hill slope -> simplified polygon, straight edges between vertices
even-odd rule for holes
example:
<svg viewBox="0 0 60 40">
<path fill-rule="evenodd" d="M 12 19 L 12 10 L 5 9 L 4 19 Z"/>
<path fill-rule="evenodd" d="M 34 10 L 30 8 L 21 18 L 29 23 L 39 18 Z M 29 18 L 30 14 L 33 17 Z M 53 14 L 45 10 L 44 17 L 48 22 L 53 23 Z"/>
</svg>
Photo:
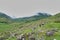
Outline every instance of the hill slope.
<svg viewBox="0 0 60 40">
<path fill-rule="evenodd" d="M 11 22 L 12 18 L 9 16 L 1 12 L 0 13 L 0 23 L 7 23 Z"/>
<path fill-rule="evenodd" d="M 6 25 L 8 24 L 0 24 L 0 39 L 3 40 L 17 40 L 21 38 L 19 37 L 25 36 L 23 37 L 27 40 L 34 40 L 32 39 L 39 40 L 60 40 L 60 15 L 59 17 L 60 14 L 56 14 L 56 15 L 45 18 L 36 20 L 34 21 L 32 21 L 28 20 L 31 22 L 26 22 L 22 23 L 20 22 L 16 22 Z M 41 14 L 40 13 L 40 15 L 41 15 Z M 36 17 L 35 16 L 35 18 L 36 18 Z"/>
</svg>

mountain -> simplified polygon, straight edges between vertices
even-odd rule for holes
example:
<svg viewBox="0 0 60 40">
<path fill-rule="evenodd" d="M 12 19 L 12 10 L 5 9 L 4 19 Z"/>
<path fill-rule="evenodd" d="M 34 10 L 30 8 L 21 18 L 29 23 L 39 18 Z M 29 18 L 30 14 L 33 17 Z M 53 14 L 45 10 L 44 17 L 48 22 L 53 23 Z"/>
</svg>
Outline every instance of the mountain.
<svg viewBox="0 0 60 40">
<path fill-rule="evenodd" d="M 1 12 L 0 13 L 0 18 L 4 18 L 11 19 L 11 17 Z"/>
<path fill-rule="evenodd" d="M 56 39 L 56 40 L 60 40 L 60 13 L 56 14 L 56 15 L 53 15 L 51 16 L 51 15 L 45 13 L 39 13 L 36 15 L 30 17 L 24 17 L 24 18 L 16 18 L 16 19 L 11 19 L 13 20 L 12 23 L 9 24 L 5 24 L 5 23 L 0 23 L 0 40 L 19 40 L 22 39 L 23 40 L 22 37 L 24 38 L 25 40 L 55 40 Z M 7 18 L 6 17 L 2 17 L 3 18 L 3 20 L 5 20 L 6 22 L 10 20 L 7 20 Z M 4 21 L 0 20 L 0 22 L 1 22 L 1 21 L 4 22 Z M 22 24 L 21 22 L 23 22 Z M 6 21 L 5 18 L 6 18 Z M 0 19 L 1 19 L 1 18 Z M 14 22 L 13 22 L 14 21 Z"/>
<path fill-rule="evenodd" d="M 7 23 L 11 22 L 12 18 L 9 16 L 1 12 L 0 13 L 0 23 Z"/>
<path fill-rule="evenodd" d="M 39 14 L 29 17 L 18 18 L 14 19 L 15 21 L 22 22 L 27 22 L 34 21 L 45 18 L 50 17 L 52 15 L 45 13 L 37 13 Z"/>
<path fill-rule="evenodd" d="M 45 18 L 52 16 L 51 15 L 46 13 L 39 13 L 36 15 L 32 15 L 34 16 L 28 17 L 18 18 L 14 18 L 14 19 L 7 15 L 1 12 L 0 13 L 0 23 L 4 23 L 5 21 L 5 23 L 13 21 L 14 22 L 29 22 L 34 21 Z"/>
</svg>

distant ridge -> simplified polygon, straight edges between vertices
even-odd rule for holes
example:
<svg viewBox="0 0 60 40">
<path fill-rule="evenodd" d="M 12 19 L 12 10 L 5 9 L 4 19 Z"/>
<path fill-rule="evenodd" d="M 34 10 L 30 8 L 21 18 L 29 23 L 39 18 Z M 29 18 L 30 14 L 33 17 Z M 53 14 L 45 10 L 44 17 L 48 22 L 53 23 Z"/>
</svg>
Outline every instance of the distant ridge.
<svg viewBox="0 0 60 40">
<path fill-rule="evenodd" d="M 29 17 L 17 18 L 13 20 L 21 22 L 24 21 L 34 21 L 45 18 L 50 17 L 52 15 L 45 13 L 37 13 L 37 15 L 34 15 Z"/>
<path fill-rule="evenodd" d="M 11 19 L 11 17 L 1 12 L 0 13 L 0 18 L 4 18 Z"/>
<path fill-rule="evenodd" d="M 0 19 L 1 21 L 4 20 L 4 21 L 9 20 L 7 21 L 11 20 L 9 21 L 20 22 L 29 22 L 38 20 L 49 17 L 52 15 L 45 13 L 37 13 L 37 15 L 34 15 L 29 17 L 17 18 L 13 18 L 1 12 L 0 13 Z M 2 17 L 3 19 L 1 19 Z"/>
<path fill-rule="evenodd" d="M 0 23 L 11 23 L 12 22 L 12 18 L 9 16 L 1 12 L 0 13 Z"/>
</svg>

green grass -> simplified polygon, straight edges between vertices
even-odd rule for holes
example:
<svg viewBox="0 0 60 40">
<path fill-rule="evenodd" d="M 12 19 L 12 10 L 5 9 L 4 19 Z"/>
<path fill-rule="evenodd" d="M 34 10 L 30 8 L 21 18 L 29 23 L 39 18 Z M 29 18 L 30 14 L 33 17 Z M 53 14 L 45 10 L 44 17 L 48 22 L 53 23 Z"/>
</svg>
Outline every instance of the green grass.
<svg viewBox="0 0 60 40">
<path fill-rule="evenodd" d="M 54 20 L 48 19 L 41 19 L 43 20 L 39 20 L 25 23 L 24 21 L 24 23 L 16 22 L 10 24 L 0 23 L 0 38 L 1 36 L 6 37 L 6 36 L 9 38 L 5 40 L 17 40 L 15 36 L 14 37 L 8 37 L 9 33 L 9 32 L 13 33 L 17 33 L 18 35 L 22 34 L 26 34 L 29 33 L 34 32 L 34 37 L 37 39 L 41 38 L 42 35 L 44 35 L 45 40 L 49 40 L 54 39 L 60 40 L 60 23 L 55 23 Z M 50 37 L 46 36 L 45 32 L 46 34 L 46 31 L 53 29 L 53 28 L 58 30 L 58 32 L 54 33 L 54 35 Z M 40 22 L 45 22 L 46 24 L 45 23 L 42 27 L 38 26 L 42 23 Z M 33 31 L 32 29 L 35 27 L 35 29 Z M 40 32 L 40 30 L 42 31 L 44 32 Z M 8 35 L 7 35 L 7 34 L 8 34 Z"/>
</svg>

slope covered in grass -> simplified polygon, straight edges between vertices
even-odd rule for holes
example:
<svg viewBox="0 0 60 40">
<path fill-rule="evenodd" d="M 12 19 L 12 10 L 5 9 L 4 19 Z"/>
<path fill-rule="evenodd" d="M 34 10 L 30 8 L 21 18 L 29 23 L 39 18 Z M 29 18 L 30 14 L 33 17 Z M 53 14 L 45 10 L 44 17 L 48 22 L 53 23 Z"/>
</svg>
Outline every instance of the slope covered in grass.
<svg viewBox="0 0 60 40">
<path fill-rule="evenodd" d="M 26 22 L 22 21 L 24 22 L 15 22 L 15 21 L 11 23 L 8 24 L 4 23 L 0 23 L 0 40 L 17 40 L 18 38 L 16 37 L 20 37 L 21 33 L 22 34 L 24 35 L 26 40 L 32 40 L 28 38 L 31 37 L 32 39 L 34 36 L 35 40 L 52 40 L 57 39 L 55 40 L 60 40 L 60 15 L 59 17 L 60 13 L 59 14 L 56 14 L 56 15 L 45 18 L 34 21 L 27 20 L 29 21 Z M 48 32 L 54 31 L 53 35 L 50 35 L 50 36 L 46 34 L 48 31 L 50 31 Z M 28 34 L 29 36 L 29 37 L 27 36 Z M 35 16 L 35 18 L 36 18 L 36 17 Z"/>
</svg>

